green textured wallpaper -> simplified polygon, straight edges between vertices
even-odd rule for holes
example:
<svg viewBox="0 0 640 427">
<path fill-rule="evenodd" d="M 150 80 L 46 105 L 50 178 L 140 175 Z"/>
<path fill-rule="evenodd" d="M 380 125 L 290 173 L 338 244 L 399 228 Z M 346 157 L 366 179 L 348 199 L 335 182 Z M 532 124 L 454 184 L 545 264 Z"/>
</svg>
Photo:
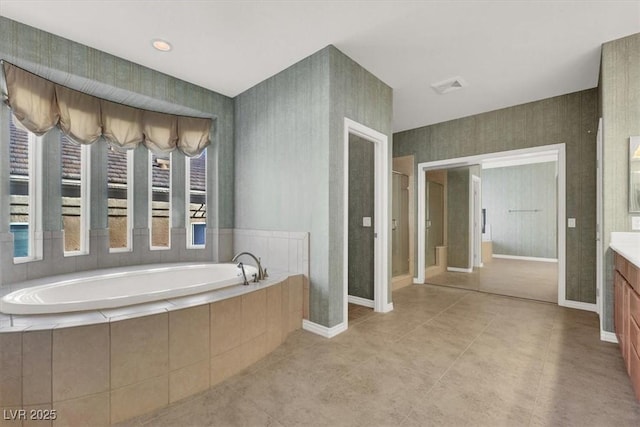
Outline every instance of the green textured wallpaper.
<svg viewBox="0 0 640 427">
<path fill-rule="evenodd" d="M 166 251 L 150 251 L 148 239 L 147 184 L 147 150 L 143 147 L 137 148 L 135 155 L 133 251 L 121 254 L 109 252 L 107 223 L 106 144 L 99 142 L 93 145 L 91 151 L 91 189 L 90 254 L 65 258 L 62 248 L 60 185 L 60 156 L 59 131 L 54 129 L 44 137 L 43 168 L 43 260 L 14 265 L 12 236 L 9 232 L 9 189 L 8 134 L 9 110 L 5 105 L 0 106 L 0 285 L 51 275 L 109 267 L 173 261 L 209 261 L 217 259 L 219 247 L 217 228 L 233 228 L 234 196 L 234 140 L 233 99 L 103 52 L 0 16 L 0 58 L 69 86 L 109 99 L 138 107 L 170 112 L 199 115 L 213 118 L 212 143 L 208 149 L 207 180 L 208 221 L 207 248 L 200 250 L 187 250 L 184 211 L 184 168 L 181 155 L 175 155 L 177 162 L 172 169 L 173 193 L 173 213 L 172 248 Z"/>
<path fill-rule="evenodd" d="M 448 230 L 447 261 L 447 267 L 464 268 L 464 269 L 471 268 L 469 256 L 469 234 L 470 184 L 471 176 L 469 167 L 464 167 L 447 170 L 447 203 L 448 217 L 447 226 Z"/>
<path fill-rule="evenodd" d="M 374 227 L 363 227 L 363 217 L 370 217 L 374 225 L 374 147 L 372 143 L 354 135 L 349 135 L 349 208 L 348 281 L 348 294 L 362 298 L 374 300 Z"/>
<path fill-rule="evenodd" d="M 344 158 L 344 118 L 348 117 L 391 137 L 392 105 L 392 91 L 389 87 L 349 58 L 333 46 L 328 46 L 235 97 L 236 171 L 235 191 L 236 195 L 235 224 L 237 228 L 272 230 L 310 231 L 310 321 L 332 328 L 343 321 L 343 227 L 343 172 L 348 160 Z M 390 268 L 390 247 L 388 256 Z"/>
<path fill-rule="evenodd" d="M 236 172 L 235 185 L 236 198 L 235 219 L 236 228 L 245 229 L 296 231 L 310 231 L 310 319 L 326 326 L 329 322 L 328 240 L 329 236 L 328 184 L 329 176 L 329 49 L 325 48 L 237 96 L 235 100 L 235 168 Z"/>
<path fill-rule="evenodd" d="M 330 262 L 330 283 L 338 283 L 342 282 L 343 260 L 342 256 L 343 238 L 343 222 L 340 214 L 343 210 L 343 196 L 344 192 L 343 173 L 346 162 L 344 155 L 344 117 L 348 118 L 386 135 L 388 139 L 389 172 L 392 170 L 392 125 L 393 111 L 392 90 L 389 86 L 337 49 L 331 45 L 330 54 L 331 71 L 330 88 L 330 140 L 329 163 L 330 168 L 329 183 L 329 191 Z M 332 318 L 342 318 L 341 307 L 338 302 L 342 300 L 342 287 L 332 287 Z M 388 302 L 391 302 L 391 244 L 388 244 L 385 256 L 388 266 Z M 387 204 L 387 215 L 391 219 L 392 203 Z M 391 236 L 391 225 L 389 221 L 387 235 Z M 389 184 L 392 179 L 389 173 Z"/>
<path fill-rule="evenodd" d="M 557 182 L 557 162 L 552 162 L 538 163 L 486 169 L 482 170 L 482 206 L 486 211 L 487 224 L 491 227 L 491 234 L 494 254 L 546 258 L 557 258 L 557 196 L 556 192 Z"/>
<path fill-rule="evenodd" d="M 210 167 L 215 173 L 210 174 L 208 199 L 212 201 L 211 218 L 219 228 L 233 228 L 233 99 L 134 63 L 0 16 L 0 58 L 33 71 L 37 70 L 49 72 L 66 73 L 73 79 L 83 82 L 93 82 L 113 88 L 112 92 L 120 97 L 129 93 L 132 100 L 137 101 L 136 96 L 154 100 L 159 103 L 177 108 L 187 108 L 201 112 L 207 116 L 216 118 L 213 140 L 209 155 Z"/>
<path fill-rule="evenodd" d="M 631 216 L 628 211 L 628 164 L 629 136 L 640 135 L 640 33 L 603 44 L 600 83 L 601 96 L 600 104 L 603 120 L 603 199 L 603 245 L 605 255 L 604 312 L 604 329 L 613 333 L 613 276 L 612 251 L 608 248 L 610 243 L 610 233 L 614 231 L 631 231 Z"/>
</svg>

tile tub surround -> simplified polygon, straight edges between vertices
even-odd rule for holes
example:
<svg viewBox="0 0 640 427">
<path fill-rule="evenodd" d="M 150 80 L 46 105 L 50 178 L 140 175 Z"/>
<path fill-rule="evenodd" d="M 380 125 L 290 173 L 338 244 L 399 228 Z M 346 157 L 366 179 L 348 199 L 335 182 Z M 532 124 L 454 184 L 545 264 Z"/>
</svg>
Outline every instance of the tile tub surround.
<svg viewBox="0 0 640 427">
<path fill-rule="evenodd" d="M 234 255 L 244 251 L 250 252 L 261 257 L 261 264 L 269 270 L 279 270 L 302 274 L 309 278 L 309 232 L 274 231 L 242 229 L 233 229 L 233 249 Z M 253 265 L 253 261 L 249 256 L 241 260 Z"/>
<path fill-rule="evenodd" d="M 255 286 L 248 292 L 207 303 L 190 306 L 198 296 L 182 298 L 171 307 L 159 308 L 147 315 L 140 312 L 113 311 L 103 322 L 79 326 L 24 329 L 0 334 L 0 409 L 14 409 L 40 407 L 56 409 L 58 418 L 54 424 L 71 425 L 109 425 L 155 410 L 203 391 L 243 370 L 277 348 L 291 332 L 301 327 L 304 306 L 303 297 L 304 276 L 294 274 L 264 286 Z"/>
<path fill-rule="evenodd" d="M 276 271 L 286 271 L 292 274 L 302 274 L 304 278 L 303 290 L 304 312 L 304 319 L 309 319 L 310 290 L 310 246 L 309 242 L 310 232 L 282 231 L 243 229 L 232 229 L 233 249 L 234 255 L 244 251 L 250 252 L 261 257 L 261 265 L 267 268 L 270 276 Z M 253 260 L 249 257 L 244 257 L 240 260 L 254 266 Z M 229 260 L 234 256 L 229 254 L 228 258 L 220 258 Z"/>
</svg>

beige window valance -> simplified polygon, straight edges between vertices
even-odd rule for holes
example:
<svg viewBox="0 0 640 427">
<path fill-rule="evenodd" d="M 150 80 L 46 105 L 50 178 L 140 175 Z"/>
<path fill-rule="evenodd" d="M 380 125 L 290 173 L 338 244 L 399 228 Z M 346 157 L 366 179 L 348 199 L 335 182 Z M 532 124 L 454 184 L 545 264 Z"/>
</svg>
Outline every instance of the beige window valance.
<svg viewBox="0 0 640 427">
<path fill-rule="evenodd" d="M 133 149 L 141 143 L 154 152 L 167 153 L 177 149 L 189 156 L 199 155 L 210 143 L 211 119 L 181 116 L 144 110 L 112 102 L 62 86 L 8 63 L 3 63 L 6 86 L 6 100 L 17 122 L 27 130 L 37 135 L 42 135 L 57 126 L 72 139 L 82 144 L 90 144 L 96 141 L 102 136 L 112 144 L 125 149 Z"/>
</svg>

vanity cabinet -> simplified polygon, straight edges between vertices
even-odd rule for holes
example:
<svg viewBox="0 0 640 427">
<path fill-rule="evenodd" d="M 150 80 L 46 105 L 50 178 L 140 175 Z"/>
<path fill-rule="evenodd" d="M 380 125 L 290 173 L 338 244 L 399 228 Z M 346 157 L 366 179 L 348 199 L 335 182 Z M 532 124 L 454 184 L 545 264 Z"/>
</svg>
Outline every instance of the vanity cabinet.
<svg viewBox="0 0 640 427">
<path fill-rule="evenodd" d="M 616 252 L 614 252 L 614 326 L 627 371 L 630 377 L 637 399 L 640 400 L 640 269 Z"/>
</svg>

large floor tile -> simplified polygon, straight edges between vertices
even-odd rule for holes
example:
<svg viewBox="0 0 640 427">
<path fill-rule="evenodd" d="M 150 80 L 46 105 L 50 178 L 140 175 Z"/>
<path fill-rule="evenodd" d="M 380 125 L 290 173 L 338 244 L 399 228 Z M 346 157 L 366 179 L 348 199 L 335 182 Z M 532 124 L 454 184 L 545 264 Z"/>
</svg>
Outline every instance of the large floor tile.
<svg viewBox="0 0 640 427">
<path fill-rule="evenodd" d="M 590 393 L 579 392 L 575 389 L 565 389 L 561 391 L 559 389 L 543 391 L 536 401 L 536 405 L 531 420 L 531 426 L 572 426 L 589 427 L 612 426 L 640 426 L 640 405 L 636 402 L 631 402 L 614 398 L 609 395 L 602 395 L 599 388 L 593 387 Z M 624 394 L 626 390 L 622 389 L 619 394 Z"/>
<path fill-rule="evenodd" d="M 570 361 L 564 360 L 555 360 L 550 357 L 545 366 L 540 385 L 540 394 L 546 394 L 554 393 L 561 395 L 568 393 L 589 396 L 596 390 L 598 395 L 604 398 L 636 402 L 632 389 L 631 382 L 627 374 L 620 355 L 619 360 L 613 358 L 608 362 L 595 364 L 591 362 L 584 363 L 584 358 Z"/>
<path fill-rule="evenodd" d="M 349 425 L 397 425 L 405 419 L 411 410 L 412 406 L 418 403 L 428 392 L 436 382 L 436 378 L 406 367 L 402 364 L 396 363 L 389 363 L 384 357 L 373 357 L 350 371 L 343 377 L 324 386 L 318 397 L 318 404 L 335 423 L 340 424 L 345 420 L 350 420 Z"/>
<path fill-rule="evenodd" d="M 183 426 L 254 426 L 277 427 L 282 425 L 243 397 L 233 393 L 228 388 L 220 387 L 201 394 L 196 397 L 161 410 L 156 413 L 118 424 L 118 426 L 152 426 L 156 427 Z"/>
<path fill-rule="evenodd" d="M 414 406 L 411 418 L 420 425 L 489 426 L 516 426 L 527 425 L 533 405 L 528 395 L 510 385 L 497 382 L 493 383 L 489 382 L 480 383 L 457 376 L 451 376 L 445 377 L 424 399 L 420 405 Z"/>
<path fill-rule="evenodd" d="M 427 321 L 421 317 L 410 313 L 398 312 L 390 312 L 392 313 L 381 314 L 379 313 L 353 326 L 353 328 L 362 331 L 378 333 L 383 333 L 391 335 L 395 337 L 399 337 L 403 335 L 408 331 Z"/>
</svg>

